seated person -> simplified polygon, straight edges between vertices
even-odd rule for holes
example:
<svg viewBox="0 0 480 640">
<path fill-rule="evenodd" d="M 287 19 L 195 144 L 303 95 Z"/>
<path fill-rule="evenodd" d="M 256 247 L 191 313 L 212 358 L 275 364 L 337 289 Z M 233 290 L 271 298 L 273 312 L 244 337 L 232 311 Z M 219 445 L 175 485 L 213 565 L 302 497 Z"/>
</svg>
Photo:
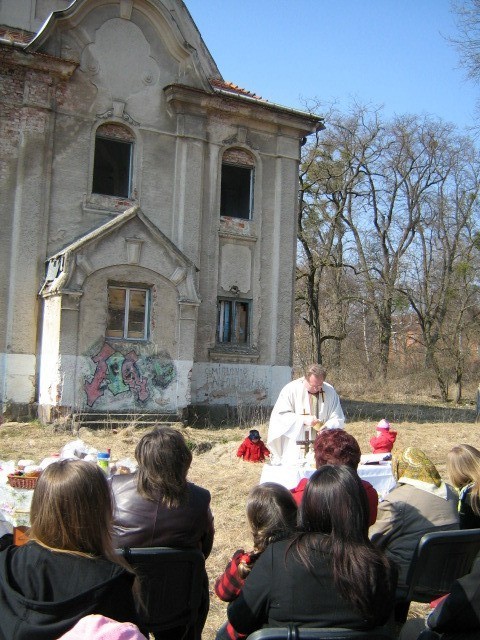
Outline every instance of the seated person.
<svg viewBox="0 0 480 640">
<path fill-rule="evenodd" d="M 480 562 L 477 561 L 473 566 L 471 573 L 455 581 L 450 594 L 441 600 L 425 621 L 417 618 L 407 621 L 401 631 L 400 640 L 415 640 L 420 637 L 424 640 L 432 640 L 437 638 L 443 640 L 478 640 L 480 636 Z M 425 626 L 428 631 L 419 634 Z"/>
<path fill-rule="evenodd" d="M 266 455 L 267 457 L 271 454 L 261 439 L 259 431 L 255 429 L 251 429 L 249 435 L 244 440 L 237 450 L 237 457 L 239 457 L 246 461 L 255 462 L 264 462 Z"/>
<path fill-rule="evenodd" d="M 316 465 L 317 469 L 326 464 L 347 465 L 356 471 L 360 462 L 361 454 L 360 448 L 357 440 L 343 429 L 330 429 L 321 431 L 316 438 L 314 446 Z M 363 486 L 366 492 L 369 506 L 369 526 L 375 522 L 377 516 L 378 500 L 378 493 L 368 481 L 361 480 Z M 292 491 L 294 498 L 299 505 L 300 503 L 308 480 L 304 478 L 299 483 Z"/>
<path fill-rule="evenodd" d="M 1 613 L 0 640 L 55 640 L 73 627 L 82 618 L 90 614 L 99 614 L 124 622 L 137 622 L 132 586 L 135 578 L 132 571 L 122 566 L 113 549 L 111 539 L 112 504 L 108 483 L 102 470 L 94 464 L 80 460 L 64 460 L 48 465 L 38 480 L 32 497 L 30 541 L 21 547 L 11 546 L 0 553 L 0 609 Z"/>
<path fill-rule="evenodd" d="M 135 449 L 135 457 L 139 467 L 134 474 L 124 474 L 113 476 L 111 481 L 115 504 L 113 522 L 113 539 L 115 547 L 144 547 L 167 546 L 179 548 L 200 548 L 206 559 L 212 549 L 214 534 L 213 518 L 210 508 L 210 493 L 205 489 L 187 481 L 187 475 L 193 457 L 180 431 L 170 427 L 159 427 L 143 436 Z M 202 605 L 197 627 L 192 633 L 195 638 L 200 638 L 209 608 L 208 578 L 205 571 L 204 587 Z"/>
<path fill-rule="evenodd" d="M 457 506 L 458 500 L 454 490 L 443 482 L 435 466 L 422 451 L 413 447 L 408 447 L 393 455 L 392 470 L 398 484 L 384 499 L 379 505 L 376 523 L 370 527 L 369 534 L 372 541 L 386 551 L 387 555 L 399 566 L 398 596 L 404 595 L 407 589 L 406 579 L 411 560 L 420 538 L 426 533 L 433 531 L 458 529 L 458 513 Z"/>
<path fill-rule="evenodd" d="M 362 630 L 372 629 L 387 622 L 393 609 L 397 570 L 381 549 L 372 545 L 368 539 L 368 507 L 366 495 L 358 475 L 348 466 L 324 465 L 315 472 L 308 483 L 299 510 L 299 523 L 297 532 L 292 539 L 270 543 L 256 562 L 239 595 L 228 607 L 228 620 L 238 632 L 248 634 L 263 627 L 280 627 L 292 624 L 304 627 L 338 627 Z"/>
<path fill-rule="evenodd" d="M 292 536 L 296 526 L 297 514 L 297 506 L 290 492 L 284 486 L 274 483 L 264 483 L 255 487 L 250 491 L 247 501 L 247 516 L 252 532 L 254 547 L 252 551 L 247 553 L 242 549 L 236 551 L 222 575 L 218 577 L 215 583 L 215 592 L 220 599 L 227 602 L 233 601 L 239 594 L 248 575 L 257 559 L 270 543 L 287 538 Z M 216 640 L 237 640 L 246 636 L 238 633 L 228 622 L 219 629 Z"/>
<path fill-rule="evenodd" d="M 459 523 L 460 529 L 480 528 L 480 451 L 474 447 L 466 444 L 460 444 L 452 449 L 447 456 L 447 473 L 453 485 L 459 492 Z"/>
<path fill-rule="evenodd" d="M 371 437 L 369 442 L 373 453 L 375 454 L 384 453 L 390 453 L 392 450 L 397 436 L 397 432 L 391 429 L 390 423 L 387 420 L 383 419 L 376 424 L 376 436 Z"/>
</svg>

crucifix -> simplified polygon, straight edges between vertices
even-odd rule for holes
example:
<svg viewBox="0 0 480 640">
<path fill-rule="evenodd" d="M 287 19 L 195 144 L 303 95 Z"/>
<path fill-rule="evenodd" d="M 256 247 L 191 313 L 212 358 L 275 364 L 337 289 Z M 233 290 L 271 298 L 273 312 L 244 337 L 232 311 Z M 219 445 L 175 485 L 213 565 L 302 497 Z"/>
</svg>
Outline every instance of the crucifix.
<svg viewBox="0 0 480 640">
<path fill-rule="evenodd" d="M 310 445 L 314 445 L 315 439 L 311 439 L 311 435 L 312 427 L 306 427 L 304 431 L 304 440 L 296 440 L 296 445 L 303 446 L 304 450 L 304 454 L 305 456 L 309 453 Z M 304 416 L 308 415 L 304 408 L 302 415 Z"/>
<path fill-rule="evenodd" d="M 310 445 L 313 445 L 315 441 L 314 439 L 310 439 L 308 431 L 305 431 L 305 439 L 303 440 L 298 440 L 297 439 L 296 444 L 304 447 L 304 455 L 308 454 L 310 447 Z"/>
</svg>

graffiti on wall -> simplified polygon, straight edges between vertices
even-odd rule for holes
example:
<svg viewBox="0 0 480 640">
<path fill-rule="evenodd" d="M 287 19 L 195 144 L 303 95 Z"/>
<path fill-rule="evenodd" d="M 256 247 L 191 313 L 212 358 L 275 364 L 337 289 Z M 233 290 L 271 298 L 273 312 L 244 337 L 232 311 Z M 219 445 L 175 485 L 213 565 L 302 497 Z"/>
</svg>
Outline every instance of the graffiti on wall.
<svg viewBox="0 0 480 640">
<path fill-rule="evenodd" d="M 99 352 L 91 357 L 95 367 L 93 376 L 85 380 L 84 385 L 88 406 L 93 407 L 97 400 L 105 395 L 107 389 L 114 397 L 124 393 L 130 395 L 136 403 L 146 403 L 151 397 L 153 388 L 166 389 L 176 377 L 175 366 L 169 355 L 165 353 L 154 355 L 140 355 L 134 350 L 130 350 L 125 354 L 105 342 Z"/>
</svg>

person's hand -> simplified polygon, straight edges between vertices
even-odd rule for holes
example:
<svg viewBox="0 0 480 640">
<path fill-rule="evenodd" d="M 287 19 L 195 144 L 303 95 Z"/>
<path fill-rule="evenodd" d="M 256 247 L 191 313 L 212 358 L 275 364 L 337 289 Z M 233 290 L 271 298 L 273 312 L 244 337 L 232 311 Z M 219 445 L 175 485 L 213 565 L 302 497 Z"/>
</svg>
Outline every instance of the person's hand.
<svg viewBox="0 0 480 640">
<path fill-rule="evenodd" d="M 324 427 L 324 422 L 318 419 L 317 419 L 312 423 L 312 427 L 317 431 L 319 431 L 323 429 Z"/>
<path fill-rule="evenodd" d="M 318 420 L 315 416 L 309 415 L 305 415 L 304 418 L 303 424 L 306 426 L 313 426 L 315 422 L 318 422 Z"/>
</svg>

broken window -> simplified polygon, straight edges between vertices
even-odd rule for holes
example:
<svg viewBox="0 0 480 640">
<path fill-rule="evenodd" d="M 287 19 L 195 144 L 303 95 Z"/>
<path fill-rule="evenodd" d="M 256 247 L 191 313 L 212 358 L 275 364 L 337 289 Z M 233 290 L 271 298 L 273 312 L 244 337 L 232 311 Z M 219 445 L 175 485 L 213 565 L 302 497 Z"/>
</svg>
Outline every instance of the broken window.
<svg viewBox="0 0 480 640">
<path fill-rule="evenodd" d="M 242 150 L 238 149 L 231 149 L 224 153 L 222 161 L 220 215 L 244 219 L 248 219 L 252 218 L 253 206 L 254 163 L 249 154 Z"/>
<path fill-rule="evenodd" d="M 95 141 L 94 166 L 93 171 L 92 192 L 98 194 L 129 198 L 131 189 L 131 177 L 133 146 L 133 136 L 130 131 L 118 125 L 103 125 L 97 129 Z"/>
<path fill-rule="evenodd" d="M 237 300 L 220 299 L 218 306 L 218 316 L 217 339 L 218 343 L 243 344 L 248 344 L 249 340 L 249 322 L 250 302 Z"/>
<path fill-rule="evenodd" d="M 150 290 L 146 288 L 129 287 L 119 286 L 108 286 L 108 312 L 106 334 L 107 337 L 114 338 L 136 340 L 148 340 L 148 326 L 150 299 Z"/>
</svg>

